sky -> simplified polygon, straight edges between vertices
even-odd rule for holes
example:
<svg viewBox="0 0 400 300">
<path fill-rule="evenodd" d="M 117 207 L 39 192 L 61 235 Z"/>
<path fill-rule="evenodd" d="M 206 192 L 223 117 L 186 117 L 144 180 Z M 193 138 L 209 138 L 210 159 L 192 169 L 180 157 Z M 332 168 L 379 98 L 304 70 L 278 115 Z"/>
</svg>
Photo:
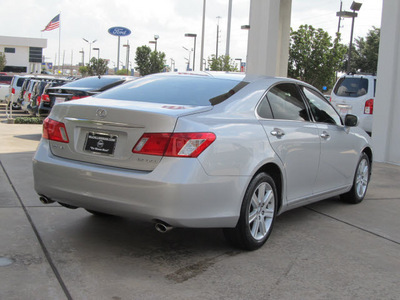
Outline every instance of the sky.
<svg viewBox="0 0 400 300">
<path fill-rule="evenodd" d="M 158 34 L 157 50 L 166 53 L 166 64 L 170 66 L 172 57 L 179 71 L 185 70 L 190 51 L 194 46 L 194 38 L 184 37 L 185 33 L 197 33 L 195 70 L 199 70 L 203 4 L 203 0 L 38 0 L 19 0 L 11 1 L 1 0 L 0 35 L 47 39 L 47 47 L 44 51 L 45 62 L 53 62 L 58 59 L 59 29 L 41 32 L 52 18 L 61 12 L 61 63 L 69 64 L 82 62 L 82 53 L 78 52 L 84 50 L 84 60 L 87 64 L 89 57 L 89 48 L 100 47 L 100 58 L 110 59 L 109 68 L 117 65 L 118 38 L 109 34 L 108 29 L 115 26 L 122 26 L 131 30 L 131 36 L 121 37 L 120 66 L 125 65 L 127 48 L 121 47 L 128 42 L 131 46 L 130 59 L 133 66 L 136 47 L 146 45 L 154 49 L 154 44 L 148 43 Z M 333 37 L 338 29 L 338 18 L 335 13 L 340 10 L 340 2 L 344 3 L 342 9 L 350 11 L 352 0 L 292 0 L 292 13 L 291 26 L 295 31 L 300 25 L 305 24 L 324 29 Z M 204 58 L 208 59 L 217 50 L 217 27 L 219 21 L 218 54 L 225 54 L 227 32 L 228 0 L 206 0 L 205 40 L 204 51 Z M 230 51 L 230 58 L 246 60 L 248 32 L 240 27 L 249 24 L 250 0 L 233 0 Z M 365 37 L 372 26 L 381 27 L 382 0 L 357 0 L 363 4 L 354 25 L 354 37 Z M 344 19 L 341 23 L 342 42 L 347 45 L 350 41 L 351 19 Z M 97 51 L 91 50 L 91 56 L 97 56 Z M 90 46 L 83 38 L 91 42 L 97 40 Z"/>
</svg>

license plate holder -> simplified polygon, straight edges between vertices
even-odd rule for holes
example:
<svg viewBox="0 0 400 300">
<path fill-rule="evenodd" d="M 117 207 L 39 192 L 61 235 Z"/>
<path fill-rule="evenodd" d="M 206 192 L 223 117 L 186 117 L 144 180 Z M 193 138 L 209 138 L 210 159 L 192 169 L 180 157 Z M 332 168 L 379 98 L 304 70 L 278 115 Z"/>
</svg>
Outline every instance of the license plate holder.
<svg viewBox="0 0 400 300">
<path fill-rule="evenodd" d="M 117 136 L 108 134 L 101 133 L 89 132 L 86 137 L 86 141 L 84 149 L 85 151 L 98 154 L 109 155 L 113 155 L 117 141 Z"/>
<path fill-rule="evenodd" d="M 65 98 L 61 97 L 55 97 L 55 100 L 54 105 L 57 104 L 65 102 Z"/>
</svg>

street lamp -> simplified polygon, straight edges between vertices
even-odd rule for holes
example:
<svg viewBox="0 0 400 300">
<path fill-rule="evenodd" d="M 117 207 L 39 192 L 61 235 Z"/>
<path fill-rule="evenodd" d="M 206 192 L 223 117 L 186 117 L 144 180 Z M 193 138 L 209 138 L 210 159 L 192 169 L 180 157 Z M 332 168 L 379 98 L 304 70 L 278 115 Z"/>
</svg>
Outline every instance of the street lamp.
<svg viewBox="0 0 400 300">
<path fill-rule="evenodd" d="M 345 11 L 340 11 L 335 14 L 339 17 L 348 18 L 352 18 L 352 23 L 351 32 L 350 43 L 348 53 L 347 72 L 348 74 L 350 71 L 351 54 L 353 35 L 354 27 L 354 23 L 355 17 L 359 16 L 358 15 L 355 11 L 359 11 L 362 5 L 362 3 L 357 2 L 353 1 L 351 6 L 350 9 L 354 11 L 353 12 Z"/>
<path fill-rule="evenodd" d="M 90 63 L 91 55 L 91 45 L 97 41 L 98 40 L 94 40 L 91 42 L 90 43 L 87 39 L 83 38 L 82 38 L 85 42 L 89 43 L 89 61 Z"/>
<path fill-rule="evenodd" d="M 157 40 L 159 39 L 159 35 L 154 35 L 154 40 L 153 41 L 149 41 L 150 44 L 155 44 L 155 52 L 157 52 Z"/>
<path fill-rule="evenodd" d="M 93 48 L 93 50 L 98 51 L 98 59 L 99 61 L 100 49 L 100 48 Z"/>
<path fill-rule="evenodd" d="M 126 57 L 127 74 L 128 76 L 129 74 L 129 58 L 130 48 L 129 41 L 126 42 L 128 43 L 122 46 L 127 48 Z"/>
<path fill-rule="evenodd" d="M 193 50 L 194 48 L 193 61 L 193 72 L 195 69 L 195 60 L 196 46 L 196 42 L 197 34 L 190 33 L 186 33 L 185 36 L 186 37 L 193 37 L 194 39 L 194 46 Z"/>
</svg>

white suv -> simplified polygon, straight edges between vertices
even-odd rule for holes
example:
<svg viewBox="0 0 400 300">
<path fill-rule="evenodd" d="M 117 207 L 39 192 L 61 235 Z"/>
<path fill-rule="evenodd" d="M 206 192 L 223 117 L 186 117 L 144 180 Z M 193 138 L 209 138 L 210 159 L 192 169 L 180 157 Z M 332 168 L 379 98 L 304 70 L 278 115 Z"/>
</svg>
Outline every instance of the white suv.
<svg viewBox="0 0 400 300">
<path fill-rule="evenodd" d="M 376 84 L 377 77 L 373 75 L 356 74 L 342 75 L 336 83 L 331 95 L 330 100 L 341 116 L 343 116 L 349 113 L 356 115 L 359 119 L 359 126 L 364 129 L 367 133 L 371 135 L 373 118 L 373 108 L 375 96 Z"/>
</svg>

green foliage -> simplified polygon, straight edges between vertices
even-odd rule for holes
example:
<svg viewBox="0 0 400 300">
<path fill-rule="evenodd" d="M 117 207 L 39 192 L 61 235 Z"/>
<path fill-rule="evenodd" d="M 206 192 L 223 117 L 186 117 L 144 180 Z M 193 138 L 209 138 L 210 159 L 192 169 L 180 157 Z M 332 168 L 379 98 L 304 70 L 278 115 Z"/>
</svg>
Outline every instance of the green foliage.
<svg viewBox="0 0 400 300">
<path fill-rule="evenodd" d="M 4 68 L 6 64 L 7 63 L 6 58 L 4 53 L 0 52 L 0 70 L 1 72 Z"/>
<path fill-rule="evenodd" d="M 94 57 L 93 57 L 87 66 L 87 73 L 91 76 L 99 75 L 103 75 L 106 73 L 107 69 L 107 61 L 101 58 L 97 59 Z"/>
<path fill-rule="evenodd" d="M 288 76 L 294 78 L 304 81 L 320 89 L 325 86 L 332 88 L 336 80 L 336 71 L 339 70 L 346 53 L 346 47 L 339 43 L 339 34 L 333 41 L 327 32 L 320 28 L 316 29 L 309 25 L 301 25 L 296 32 L 291 29 L 289 53 Z"/>
<path fill-rule="evenodd" d="M 116 71 L 115 75 L 128 75 L 129 71 L 130 70 L 125 69 L 121 69 L 121 70 Z"/>
<path fill-rule="evenodd" d="M 14 124 L 42 124 L 43 122 L 43 118 L 37 117 L 18 117 L 14 119 Z"/>
<path fill-rule="evenodd" d="M 80 66 L 79 69 L 79 71 L 83 78 L 84 77 L 88 75 L 88 67 L 86 66 Z"/>
<path fill-rule="evenodd" d="M 380 29 L 373 26 L 373 29 L 368 32 L 366 38 L 360 37 L 356 38 L 354 43 L 355 45 L 352 49 L 352 54 L 350 67 L 350 71 L 362 72 L 369 73 L 377 73 L 377 68 L 379 51 L 380 33 Z M 347 59 L 344 64 L 342 69 L 345 70 L 347 69 Z"/>
<path fill-rule="evenodd" d="M 158 73 L 162 71 L 164 67 L 165 63 L 165 53 L 157 51 L 151 51 L 150 47 L 143 45 L 145 46 L 138 47 L 136 51 L 136 55 L 135 60 L 137 67 L 137 69 L 142 76 L 148 75 L 149 74 Z"/>
<path fill-rule="evenodd" d="M 213 55 L 208 60 L 210 63 L 210 70 L 213 71 L 238 71 L 238 70 L 235 63 L 233 59 L 232 59 L 228 56 L 222 55 L 217 58 L 215 57 L 217 56 Z"/>
</svg>

